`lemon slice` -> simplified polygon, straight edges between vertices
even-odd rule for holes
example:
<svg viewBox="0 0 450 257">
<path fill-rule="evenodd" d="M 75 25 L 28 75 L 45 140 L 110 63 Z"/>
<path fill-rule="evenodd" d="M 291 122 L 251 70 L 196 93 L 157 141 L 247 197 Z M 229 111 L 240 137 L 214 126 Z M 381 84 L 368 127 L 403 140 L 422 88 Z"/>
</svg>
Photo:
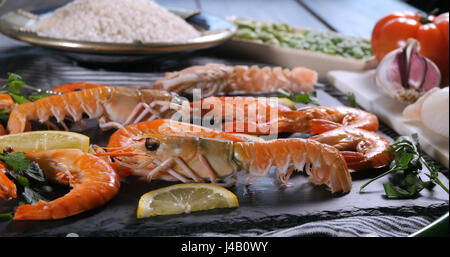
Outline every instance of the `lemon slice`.
<svg viewBox="0 0 450 257">
<path fill-rule="evenodd" d="M 207 210 L 219 208 L 227 208 L 238 207 L 239 205 L 236 195 L 225 188 L 217 185 L 204 183 L 190 183 L 186 184 L 178 184 L 151 191 L 143 195 L 140 199 L 137 212 L 137 218 L 144 218 L 152 216 L 188 213 L 196 211 Z"/>
<path fill-rule="evenodd" d="M 293 110 L 297 109 L 296 108 L 296 107 L 293 101 L 288 98 L 280 97 L 281 98 L 277 98 L 278 104 L 283 105 Z"/>
<path fill-rule="evenodd" d="M 11 147 L 17 151 L 43 150 L 60 149 L 79 149 L 87 153 L 89 149 L 89 137 L 78 133 L 73 132 L 61 131 L 50 131 L 36 131 L 20 133 L 16 134 L 12 134 L 0 136 L 0 152 L 7 147 Z"/>
</svg>

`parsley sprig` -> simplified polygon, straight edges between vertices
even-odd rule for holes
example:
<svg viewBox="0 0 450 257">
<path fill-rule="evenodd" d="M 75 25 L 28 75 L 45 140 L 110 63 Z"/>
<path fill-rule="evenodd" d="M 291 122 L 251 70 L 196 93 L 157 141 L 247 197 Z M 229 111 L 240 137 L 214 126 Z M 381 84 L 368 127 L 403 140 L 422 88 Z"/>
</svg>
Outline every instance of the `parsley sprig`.
<svg viewBox="0 0 450 257">
<path fill-rule="evenodd" d="M 349 104 L 349 107 L 356 108 L 358 107 L 356 100 L 356 98 L 353 92 L 350 92 L 346 94 L 345 95 Z"/>
<path fill-rule="evenodd" d="M 316 91 L 312 91 L 309 93 L 296 93 L 294 94 L 284 89 L 280 88 L 277 91 L 278 95 L 276 96 L 280 97 L 284 97 L 289 99 L 294 102 L 299 103 L 309 104 L 313 104 L 317 106 L 321 106 L 320 105 L 317 99 L 317 93 Z"/>
<path fill-rule="evenodd" d="M 390 165 L 389 170 L 382 174 L 370 180 L 361 187 L 360 190 L 361 192 L 367 185 L 376 180 L 387 175 L 403 171 L 402 179 L 397 183 L 387 183 L 383 184 L 385 192 L 388 197 L 401 198 L 412 198 L 425 188 L 430 189 L 432 188 L 437 184 L 449 194 L 448 188 L 442 183 L 438 177 L 439 168 L 433 162 L 427 162 L 424 158 L 417 134 L 414 134 L 410 136 L 401 136 L 396 139 L 392 145 L 392 149 L 385 152 L 390 153 L 394 153 L 394 159 Z M 424 182 L 419 176 L 420 172 L 424 166 L 429 172 L 429 174 L 425 173 L 429 180 Z"/>
<path fill-rule="evenodd" d="M 42 170 L 36 162 L 31 162 L 23 152 L 4 152 L 0 154 L 0 160 L 4 162 L 8 170 L 7 174 L 14 182 L 18 188 L 20 193 L 19 196 L 19 205 L 26 204 L 35 204 L 40 200 L 48 201 L 55 196 L 56 191 L 54 187 L 50 185 L 46 179 Z M 9 216 L 5 213 L 4 218 Z"/>
<path fill-rule="evenodd" d="M 22 76 L 15 73 L 8 73 L 8 79 L 5 84 L 0 86 L 0 93 L 5 94 L 9 94 L 12 98 L 15 103 L 22 104 L 26 103 L 30 101 L 35 101 L 45 97 L 51 96 L 44 91 L 26 96 L 21 93 L 22 88 L 25 86 L 25 82 L 23 80 Z M 0 109 L 0 124 L 6 126 L 7 122 L 9 118 L 9 111 L 4 109 Z"/>
<path fill-rule="evenodd" d="M 0 93 L 4 93 L 9 94 L 13 98 L 14 102 L 21 104 L 26 103 L 30 101 L 35 101 L 45 97 L 50 96 L 50 94 L 43 92 L 41 92 L 27 96 L 24 96 L 21 92 L 22 88 L 25 86 L 25 82 L 23 80 L 22 76 L 19 75 L 15 73 L 8 73 L 8 79 L 6 83 L 0 87 Z"/>
</svg>

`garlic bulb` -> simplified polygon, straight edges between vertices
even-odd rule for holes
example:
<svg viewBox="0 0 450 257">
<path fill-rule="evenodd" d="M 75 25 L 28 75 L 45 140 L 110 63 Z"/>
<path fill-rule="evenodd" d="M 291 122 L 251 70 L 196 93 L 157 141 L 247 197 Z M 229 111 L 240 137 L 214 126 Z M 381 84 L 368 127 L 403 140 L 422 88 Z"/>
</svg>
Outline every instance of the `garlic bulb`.
<svg viewBox="0 0 450 257">
<path fill-rule="evenodd" d="M 409 39 L 405 47 L 397 49 L 386 55 L 377 67 L 376 76 L 376 84 L 382 88 L 389 96 L 401 102 L 410 104 L 414 102 L 427 91 L 440 85 L 441 75 L 439 68 L 429 59 L 420 55 L 419 50 L 420 45 L 418 41 L 414 39 Z"/>
</svg>

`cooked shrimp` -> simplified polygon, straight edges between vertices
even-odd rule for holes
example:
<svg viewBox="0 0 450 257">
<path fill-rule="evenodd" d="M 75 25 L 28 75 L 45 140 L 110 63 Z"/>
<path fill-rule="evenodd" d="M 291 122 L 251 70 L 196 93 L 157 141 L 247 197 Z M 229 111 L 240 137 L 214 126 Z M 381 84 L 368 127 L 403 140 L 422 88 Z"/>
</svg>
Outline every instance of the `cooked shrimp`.
<svg viewBox="0 0 450 257">
<path fill-rule="evenodd" d="M 7 170 L 4 164 L 0 161 L 0 197 L 4 199 L 5 200 L 10 200 L 17 197 L 17 190 L 16 186 L 6 175 Z"/>
<path fill-rule="evenodd" d="M 245 97 L 208 97 L 197 103 L 195 102 L 190 105 L 195 106 L 201 103 L 202 117 L 207 114 L 216 118 L 221 117 L 227 121 L 223 124 L 223 130 L 227 132 L 231 132 L 253 134 L 259 135 L 266 134 L 272 131 L 282 132 L 319 134 L 342 126 L 365 129 L 372 131 L 378 130 L 379 125 L 378 118 L 374 115 L 359 109 L 341 106 L 322 107 L 324 106 L 312 107 L 305 107 L 300 109 L 294 110 L 277 103 L 276 99 Z"/>
<path fill-rule="evenodd" d="M 333 106 L 329 107 L 308 107 L 298 110 L 307 113 L 312 113 L 313 117 L 310 121 L 310 133 L 318 134 L 344 126 L 348 128 L 356 128 L 363 129 L 371 131 L 377 131 L 379 127 L 379 123 L 378 119 L 374 114 L 364 111 L 360 109 L 342 106 Z"/>
<path fill-rule="evenodd" d="M 166 90 L 171 92 L 192 94 L 193 89 L 198 88 L 202 90 L 202 96 L 206 97 L 212 95 L 232 93 L 249 93 L 276 92 L 279 87 L 294 92 L 309 92 L 317 82 L 318 77 L 316 71 L 301 67 L 297 67 L 291 70 L 278 67 L 270 68 L 268 67 L 260 68 L 256 66 L 228 66 L 221 64 L 210 63 L 204 66 L 193 66 L 180 71 L 166 73 L 165 77 L 157 81 L 153 85 L 154 88 Z"/>
<path fill-rule="evenodd" d="M 76 92 L 71 92 L 61 95 L 53 95 L 33 102 L 17 105 L 12 109 L 8 122 L 7 129 L 10 133 L 19 133 L 25 131 L 31 120 L 37 120 L 54 128 L 58 127 L 49 121 L 50 117 L 55 117 L 57 122 L 59 123 L 67 130 L 69 130 L 63 120 L 67 118 L 79 123 L 82 118 L 83 114 L 87 114 L 91 119 L 98 119 L 100 127 L 103 129 L 115 128 L 141 121 L 154 119 L 169 116 L 175 111 L 169 107 L 172 101 L 177 102 L 179 101 L 176 95 L 161 90 L 147 89 L 138 90 L 134 89 L 119 87 L 104 87 L 102 86 L 83 90 Z"/>
<path fill-rule="evenodd" d="M 383 167 L 389 165 L 393 159 L 393 155 L 384 152 L 391 149 L 390 142 L 385 138 L 379 135 L 374 132 L 355 128 L 342 127 L 337 129 L 331 130 L 309 138 L 309 139 L 317 141 L 334 147 L 340 151 L 344 157 L 348 166 L 348 168 L 358 170 L 364 170 Z"/>
<path fill-rule="evenodd" d="M 102 206 L 114 197 L 119 192 L 120 182 L 118 174 L 105 162 L 101 159 L 93 155 L 74 149 L 66 149 L 62 150 L 50 150 L 26 152 L 27 157 L 32 161 L 37 162 L 44 172 L 46 179 L 53 180 L 58 183 L 68 185 L 73 188 L 68 194 L 49 202 L 40 201 L 35 205 L 23 205 L 19 206 L 14 215 L 14 220 L 42 220 L 61 219 L 71 216 Z"/>
<path fill-rule="evenodd" d="M 198 182 L 208 180 L 215 183 L 220 179 L 230 177 L 234 180 L 229 185 L 236 183 L 236 172 L 242 169 L 247 170 L 251 178 L 255 177 L 266 176 L 272 166 L 277 166 L 277 177 L 287 185 L 289 177 L 295 169 L 300 170 L 306 169 L 311 181 L 317 184 L 328 184 L 333 192 L 343 191 L 348 192 L 351 188 L 351 179 L 344 159 L 337 149 L 315 141 L 296 138 L 274 140 L 263 142 L 246 142 L 239 138 L 233 140 L 232 135 L 220 132 L 207 130 L 193 134 L 173 134 L 171 129 L 164 129 L 162 133 L 147 133 L 150 123 L 156 123 L 156 121 L 132 125 L 133 129 L 128 126 L 115 132 L 108 145 L 106 153 L 100 153 L 99 156 L 108 156 L 113 158 L 117 166 L 129 168 L 132 175 L 142 176 L 148 179 L 177 180 L 184 182 L 194 181 Z M 129 135 L 140 135 L 135 137 Z"/>
</svg>

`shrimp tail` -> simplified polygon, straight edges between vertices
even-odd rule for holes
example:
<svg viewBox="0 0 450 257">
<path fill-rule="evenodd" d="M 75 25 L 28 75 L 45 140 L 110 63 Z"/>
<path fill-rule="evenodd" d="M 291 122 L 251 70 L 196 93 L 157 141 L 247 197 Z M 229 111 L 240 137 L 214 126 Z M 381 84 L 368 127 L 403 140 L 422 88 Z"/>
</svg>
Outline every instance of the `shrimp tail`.
<svg viewBox="0 0 450 257">
<path fill-rule="evenodd" d="M 48 220 L 52 219 L 52 217 L 51 212 L 45 210 L 47 206 L 46 202 L 45 202 L 41 200 L 35 205 L 25 205 L 19 206 L 14 215 L 14 220 L 28 220 L 32 217 L 36 220 Z"/>
<path fill-rule="evenodd" d="M 235 156 L 239 162 L 243 162 L 249 172 L 249 175 L 254 177 L 261 176 L 266 176 L 272 166 L 277 167 L 277 176 L 281 182 L 286 184 L 293 170 L 305 170 L 309 177 L 310 182 L 319 185 L 325 184 L 329 186 L 332 192 L 349 192 L 351 189 L 351 177 L 344 159 L 340 153 L 336 148 L 311 140 L 295 138 L 289 139 L 281 139 L 264 142 L 256 142 L 236 143 L 236 151 Z"/>
</svg>

